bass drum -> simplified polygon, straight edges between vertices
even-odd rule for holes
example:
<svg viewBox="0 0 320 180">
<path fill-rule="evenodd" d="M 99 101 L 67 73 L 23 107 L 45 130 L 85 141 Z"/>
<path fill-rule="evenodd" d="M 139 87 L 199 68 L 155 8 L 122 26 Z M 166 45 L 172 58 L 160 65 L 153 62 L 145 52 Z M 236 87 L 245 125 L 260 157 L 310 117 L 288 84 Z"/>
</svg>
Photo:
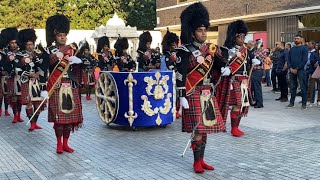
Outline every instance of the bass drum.
<svg viewBox="0 0 320 180">
<path fill-rule="evenodd" d="M 175 79 L 175 74 L 171 71 L 159 71 L 155 72 L 101 72 L 97 81 L 96 94 L 96 99 L 97 107 L 101 120 L 108 124 L 112 123 L 125 126 L 137 127 L 164 126 L 172 123 L 175 119 L 176 104 Z"/>
<path fill-rule="evenodd" d="M 102 72 L 104 73 L 101 73 L 97 81 L 95 95 L 96 93 L 96 104 L 99 115 L 102 121 L 108 124 L 114 122 L 117 116 L 119 108 L 119 104 L 118 91 L 115 80 L 111 74 L 107 72 Z"/>
</svg>

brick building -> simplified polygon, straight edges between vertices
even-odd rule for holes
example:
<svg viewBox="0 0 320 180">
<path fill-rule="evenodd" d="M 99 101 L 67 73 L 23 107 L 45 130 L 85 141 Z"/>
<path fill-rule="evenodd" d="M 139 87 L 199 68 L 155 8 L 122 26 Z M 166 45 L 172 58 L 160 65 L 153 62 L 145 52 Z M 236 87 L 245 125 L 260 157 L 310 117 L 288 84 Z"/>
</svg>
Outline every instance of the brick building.
<svg viewBox="0 0 320 180">
<path fill-rule="evenodd" d="M 273 46 L 274 42 L 279 41 L 292 41 L 295 34 L 300 33 L 308 40 L 313 40 L 320 41 L 320 1 L 316 0 L 202 0 L 201 2 L 206 6 L 210 14 L 210 21 L 211 25 L 209 33 L 209 42 L 216 43 L 220 45 L 222 44 L 225 38 L 228 23 L 238 19 L 241 19 L 247 22 L 250 32 L 246 39 L 252 39 L 263 38 L 267 45 Z M 167 26 L 170 30 L 179 34 L 180 30 L 180 14 L 187 6 L 195 2 L 194 0 L 157 0 L 157 25 L 156 29 L 165 33 Z"/>
</svg>

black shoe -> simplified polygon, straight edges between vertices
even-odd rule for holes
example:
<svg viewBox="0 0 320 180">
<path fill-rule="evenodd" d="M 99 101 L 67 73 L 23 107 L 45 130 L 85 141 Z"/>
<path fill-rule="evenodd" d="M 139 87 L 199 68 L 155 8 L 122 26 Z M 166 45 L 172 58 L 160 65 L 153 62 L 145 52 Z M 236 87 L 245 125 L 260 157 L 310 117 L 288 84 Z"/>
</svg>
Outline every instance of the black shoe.
<svg viewBox="0 0 320 180">
<path fill-rule="evenodd" d="M 283 98 L 280 97 L 274 100 L 279 101 Z"/>
<path fill-rule="evenodd" d="M 302 96 L 302 91 L 298 91 L 300 92 L 296 93 L 296 96 Z"/>
<path fill-rule="evenodd" d="M 288 102 L 288 98 L 283 98 L 279 101 L 284 102 Z"/>
<path fill-rule="evenodd" d="M 261 105 L 258 105 L 254 106 L 254 108 L 263 108 L 265 106 Z"/>
<path fill-rule="evenodd" d="M 252 104 L 250 105 L 252 106 L 256 106 L 258 104 L 254 103 Z"/>
<path fill-rule="evenodd" d="M 294 104 L 291 103 L 285 107 L 290 108 L 294 107 Z"/>
<path fill-rule="evenodd" d="M 307 110 L 307 108 L 306 104 L 303 104 L 302 106 L 302 110 Z"/>
</svg>

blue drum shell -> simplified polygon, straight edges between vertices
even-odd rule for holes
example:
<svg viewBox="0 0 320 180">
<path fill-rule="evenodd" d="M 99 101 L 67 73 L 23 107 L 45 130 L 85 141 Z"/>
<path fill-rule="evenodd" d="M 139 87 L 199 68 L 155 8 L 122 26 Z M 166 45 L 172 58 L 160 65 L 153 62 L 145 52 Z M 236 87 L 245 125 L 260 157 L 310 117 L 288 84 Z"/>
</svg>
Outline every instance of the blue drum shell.
<svg viewBox="0 0 320 180">
<path fill-rule="evenodd" d="M 133 84 L 132 88 L 133 102 L 133 110 L 137 117 L 133 122 L 132 126 L 137 127 L 143 127 L 163 125 L 171 124 L 173 122 L 174 118 L 175 109 L 174 98 L 175 93 L 174 92 L 173 72 L 169 71 L 160 71 L 161 77 L 158 79 L 161 80 L 163 76 L 167 76 L 170 78 L 165 82 L 168 86 L 168 91 L 165 95 L 163 99 L 155 99 L 154 95 L 148 95 L 146 90 L 148 83 L 144 81 L 145 77 L 150 77 L 154 80 L 156 80 L 155 76 L 157 72 L 132 72 L 133 80 L 137 81 Z M 129 120 L 125 116 L 125 114 L 129 115 L 129 90 L 128 81 L 126 84 L 124 80 L 128 79 L 129 73 L 127 72 L 107 72 L 112 75 L 116 83 L 118 91 L 118 97 L 119 107 L 117 115 L 113 123 L 121 125 L 130 126 Z M 145 113 L 142 109 L 142 105 L 144 104 L 144 100 L 141 98 L 143 95 L 147 97 L 151 105 L 150 109 L 154 110 L 157 106 L 159 108 L 164 106 L 168 94 L 171 94 L 170 101 L 171 105 L 170 110 L 167 114 L 158 113 L 154 115 L 150 116 Z M 152 93 L 154 90 L 156 85 L 153 85 L 151 91 Z M 159 123 L 159 117 L 161 122 L 161 123 L 157 125 L 157 118 Z M 159 87 L 163 87 L 162 85 Z"/>
</svg>

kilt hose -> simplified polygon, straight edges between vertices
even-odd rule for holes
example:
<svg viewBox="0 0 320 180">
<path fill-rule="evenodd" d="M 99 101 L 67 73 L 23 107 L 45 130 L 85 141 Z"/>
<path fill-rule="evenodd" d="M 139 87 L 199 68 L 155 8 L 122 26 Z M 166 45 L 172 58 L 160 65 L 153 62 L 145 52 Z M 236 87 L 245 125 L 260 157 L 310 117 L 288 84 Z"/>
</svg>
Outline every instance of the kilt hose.
<svg viewBox="0 0 320 180">
<path fill-rule="evenodd" d="M 59 91 L 61 87 L 55 89 L 53 93 L 49 99 L 48 112 L 48 122 L 52 122 L 56 124 L 65 125 L 69 124 L 72 125 L 72 129 L 81 127 L 83 120 L 82 109 L 80 97 L 79 92 L 79 88 L 72 88 L 73 98 L 74 107 L 71 113 L 65 113 L 60 110 L 59 104 L 61 103 L 59 99 Z M 62 78 L 61 83 L 66 83 L 71 84 L 71 80 L 69 79 L 63 79 Z"/>
<path fill-rule="evenodd" d="M 186 97 L 188 101 L 189 105 L 189 109 L 183 109 L 182 114 L 182 132 L 185 132 L 192 133 L 193 129 L 197 124 L 200 120 L 200 123 L 197 128 L 195 132 L 200 134 L 209 133 L 216 133 L 223 132 L 227 131 L 225 126 L 226 122 L 222 117 L 220 111 L 218 107 L 218 104 L 214 96 L 212 98 L 214 105 L 216 116 L 217 123 L 211 126 L 205 126 L 201 117 L 200 119 L 201 112 L 202 112 L 200 99 L 201 91 L 204 90 L 210 90 L 211 86 L 197 86 L 192 94 Z"/>
<path fill-rule="evenodd" d="M 21 104 L 24 105 L 32 104 L 35 107 L 39 107 L 39 105 L 40 105 L 42 101 L 31 101 L 31 98 L 29 92 L 29 81 L 28 81 L 24 83 L 21 83 Z M 46 107 L 46 103 L 44 103 L 41 107 L 37 113 L 38 114 L 40 114 L 40 112 L 44 111 L 45 107 Z M 35 108 L 34 110 L 36 110 Z"/>
</svg>

